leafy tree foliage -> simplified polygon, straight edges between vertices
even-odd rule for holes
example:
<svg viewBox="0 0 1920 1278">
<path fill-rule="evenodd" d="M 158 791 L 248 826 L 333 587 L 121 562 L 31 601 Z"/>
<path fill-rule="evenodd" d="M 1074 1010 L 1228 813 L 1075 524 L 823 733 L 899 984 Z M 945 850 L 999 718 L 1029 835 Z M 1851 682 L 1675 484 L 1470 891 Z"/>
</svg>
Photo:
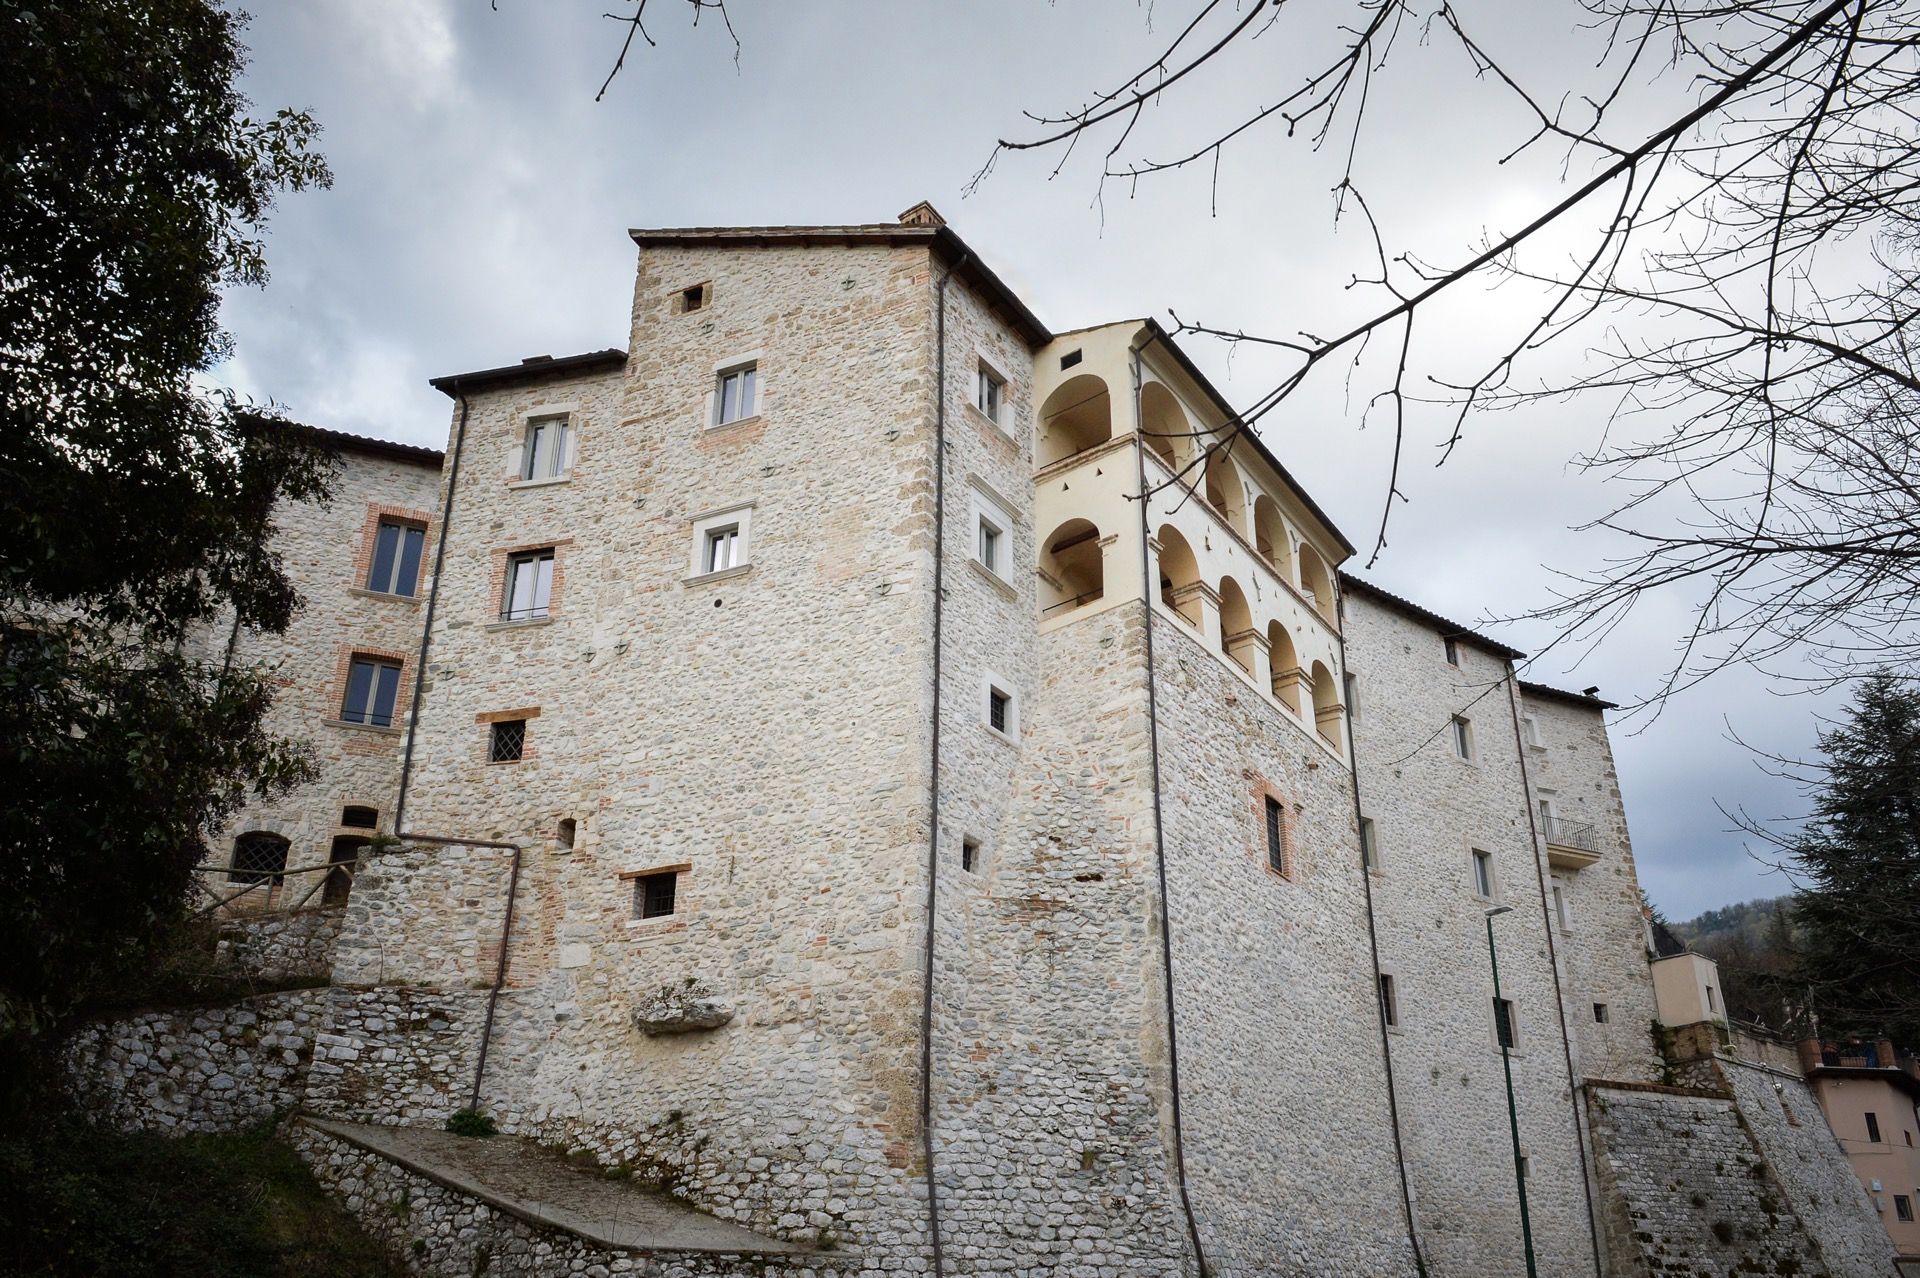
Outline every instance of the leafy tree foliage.
<svg viewBox="0 0 1920 1278">
<path fill-rule="evenodd" d="M 35 1037 L 88 994 L 139 963 L 185 906 L 206 835 L 252 791 L 288 785 L 309 772 L 299 747 L 264 730 L 271 681 L 225 660 L 240 629 L 283 630 L 299 601 L 270 545 L 277 502 L 324 498 L 331 463 L 293 431 L 195 383 L 229 348 L 217 322 L 220 287 L 265 280 L 260 236 L 274 193 L 328 182 L 311 118 L 291 111 L 256 120 L 238 90 L 241 18 L 206 0 L 0 0 L 0 275 L 0 714 L 0 767 L 9 794 L 0 816 L 8 875 L 0 900 L 0 1077 Z"/>
<path fill-rule="evenodd" d="M 1843 722 L 1819 736 L 1825 762 L 1815 783 L 1815 818 L 1786 845 L 1804 885 L 1794 910 L 1801 948 L 1800 972 L 1822 1013 L 1821 1032 L 1827 1037 L 1883 1034 L 1909 1045 L 1920 1043 L 1920 685 L 1884 672 L 1863 683 Z"/>
</svg>

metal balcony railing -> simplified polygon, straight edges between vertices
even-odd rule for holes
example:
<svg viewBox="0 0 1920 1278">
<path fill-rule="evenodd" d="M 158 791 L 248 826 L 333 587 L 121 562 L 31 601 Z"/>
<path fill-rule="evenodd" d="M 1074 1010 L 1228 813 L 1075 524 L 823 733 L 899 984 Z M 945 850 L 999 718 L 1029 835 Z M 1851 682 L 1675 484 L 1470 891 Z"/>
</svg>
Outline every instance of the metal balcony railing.
<svg viewBox="0 0 1920 1278">
<path fill-rule="evenodd" d="M 1542 822 L 1546 843 L 1550 846 L 1590 853 L 1598 853 L 1598 830 L 1593 823 L 1568 821 L 1558 817 L 1549 817 Z"/>
</svg>

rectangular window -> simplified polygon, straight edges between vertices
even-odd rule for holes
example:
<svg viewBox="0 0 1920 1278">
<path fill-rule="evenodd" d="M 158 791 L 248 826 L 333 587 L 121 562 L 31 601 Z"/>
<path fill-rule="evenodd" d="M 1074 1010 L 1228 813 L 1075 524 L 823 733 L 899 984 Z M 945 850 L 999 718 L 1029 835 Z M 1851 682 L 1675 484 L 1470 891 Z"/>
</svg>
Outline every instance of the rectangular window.
<svg viewBox="0 0 1920 1278">
<path fill-rule="evenodd" d="M 1265 828 L 1268 864 L 1272 870 L 1283 875 L 1287 873 L 1284 839 L 1284 814 L 1281 802 L 1268 795 L 1264 801 Z"/>
<path fill-rule="evenodd" d="M 681 290 L 682 312 L 688 313 L 700 310 L 705 305 L 706 294 L 704 285 L 694 285 Z"/>
<path fill-rule="evenodd" d="M 997 575 L 1001 575 L 1001 550 L 1004 532 L 983 515 L 979 517 L 976 553 L 981 565 Z"/>
<path fill-rule="evenodd" d="M 512 621 L 546 618 L 549 614 L 556 551 L 548 549 L 509 557 L 506 588 L 502 604 L 501 620 Z"/>
<path fill-rule="evenodd" d="M 1525 715 L 1521 719 L 1523 742 L 1529 746 L 1541 746 L 1541 741 L 1537 718 L 1532 715 Z"/>
<path fill-rule="evenodd" d="M 1357 687 L 1357 675 L 1349 671 L 1343 677 L 1346 708 L 1350 717 L 1357 720 L 1360 716 Z"/>
<path fill-rule="evenodd" d="M 1381 1009 L 1386 1025 L 1391 1028 L 1398 1027 L 1400 1023 L 1397 1004 L 1397 995 L 1393 975 L 1381 972 L 1378 979 Z"/>
<path fill-rule="evenodd" d="M 636 918 L 645 919 L 669 916 L 675 913 L 678 871 L 665 871 L 638 876 L 635 881 L 634 909 Z"/>
<path fill-rule="evenodd" d="M 1464 760 L 1472 760 L 1472 735 L 1470 721 L 1463 716 L 1454 716 L 1451 725 L 1451 731 L 1453 747 L 1458 757 Z"/>
<path fill-rule="evenodd" d="M 1593 1003 L 1593 1013 L 1595 1022 L 1602 1024 L 1608 1023 L 1610 1019 L 1609 1006 L 1605 1003 Z"/>
<path fill-rule="evenodd" d="M 1906 1195 L 1893 1195 L 1896 1216 L 1899 1221 L 1910 1222 L 1914 1220 L 1914 1215 L 1911 1198 Z"/>
<path fill-rule="evenodd" d="M 1878 1143 L 1882 1140 L 1877 1114 L 1873 1112 L 1868 1112 L 1864 1115 L 1867 1132 L 1867 1138 L 1869 1142 Z"/>
<path fill-rule="evenodd" d="M 523 454 L 521 478 L 527 480 L 556 478 L 566 473 L 568 448 L 570 437 L 570 420 L 566 415 L 532 419 L 528 426 Z"/>
<path fill-rule="evenodd" d="M 400 663 L 371 658 L 356 657 L 351 660 L 341 717 L 344 721 L 385 728 L 392 727 L 401 671 Z"/>
<path fill-rule="evenodd" d="M 962 842 L 961 868 L 968 872 L 975 872 L 978 868 L 980 861 L 980 844 L 977 839 L 967 838 Z"/>
<path fill-rule="evenodd" d="M 1504 998 L 1494 998 L 1493 1005 L 1497 1043 L 1501 1048 L 1511 1050 L 1517 1046 L 1516 1026 L 1512 1001 Z"/>
<path fill-rule="evenodd" d="M 976 406 L 980 412 L 994 422 L 999 423 L 1004 394 L 1004 381 L 982 363 L 977 370 Z"/>
<path fill-rule="evenodd" d="M 494 721 L 491 725 L 489 759 L 493 763 L 517 762 L 523 758 L 527 727 L 527 721 L 523 719 Z"/>
<path fill-rule="evenodd" d="M 1556 882 L 1551 885 L 1551 894 L 1554 913 L 1557 923 L 1562 931 L 1570 930 L 1570 920 L 1565 891 L 1560 883 Z"/>
<path fill-rule="evenodd" d="M 706 530 L 702 558 L 702 571 L 706 573 L 725 571 L 741 565 L 740 527 L 737 523 Z"/>
<path fill-rule="evenodd" d="M 1475 894 L 1491 900 L 1494 894 L 1494 884 L 1491 853 L 1476 849 L 1472 851 L 1472 865 Z"/>
<path fill-rule="evenodd" d="M 1708 1010 L 1713 1013 L 1718 1013 L 1717 1001 L 1715 991 L 1711 985 L 1703 986 Z"/>
<path fill-rule="evenodd" d="M 371 567 L 364 587 L 370 591 L 412 598 L 416 594 L 424 541 L 424 529 L 418 525 L 383 519 L 377 527 Z"/>
<path fill-rule="evenodd" d="M 1363 859 L 1363 866 L 1366 870 L 1377 873 L 1381 868 L 1377 849 L 1375 825 L 1371 818 L 1360 818 L 1360 840 Z"/>
<path fill-rule="evenodd" d="M 751 417 L 756 412 L 757 365 L 749 364 L 719 374 L 715 394 L 714 426 L 724 425 Z"/>
<path fill-rule="evenodd" d="M 1011 715 L 1011 696 L 998 688 L 991 688 L 988 694 L 988 723 L 994 730 L 1004 733 L 1008 732 Z"/>
<path fill-rule="evenodd" d="M 1447 635 L 1443 640 L 1445 659 L 1448 664 L 1457 666 L 1459 662 L 1459 648 L 1456 638 Z"/>
</svg>

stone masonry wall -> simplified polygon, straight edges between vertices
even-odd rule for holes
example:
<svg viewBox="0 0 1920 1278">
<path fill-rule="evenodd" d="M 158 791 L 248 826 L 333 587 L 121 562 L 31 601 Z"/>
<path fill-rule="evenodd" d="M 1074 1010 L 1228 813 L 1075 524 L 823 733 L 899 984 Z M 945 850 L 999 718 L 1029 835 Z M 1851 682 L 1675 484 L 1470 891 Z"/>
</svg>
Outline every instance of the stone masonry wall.
<svg viewBox="0 0 1920 1278">
<path fill-rule="evenodd" d="M 438 991 L 388 987 L 369 990 L 329 990 L 303 1103 L 312 1112 L 345 1120 L 388 1125 L 439 1126 L 470 1101 L 487 996 L 484 991 Z"/>
<path fill-rule="evenodd" d="M 250 998 L 227 1006 L 150 1012 L 81 1026 L 63 1047 L 68 1069 L 80 1105 L 108 1124 L 125 1129 L 197 1132 L 233 1130 L 300 1104 L 314 1041 L 324 1019 L 325 991 L 297 991 Z"/>
<path fill-rule="evenodd" d="M 328 981 L 333 967 L 334 949 L 344 916 L 343 906 L 327 906 L 284 913 L 235 917 L 221 921 L 216 961 L 222 966 L 261 981 L 270 983 L 305 979 Z"/>
<path fill-rule="evenodd" d="M 1354 734 L 1362 812 L 1373 821 L 1380 869 L 1372 881 L 1382 970 L 1393 978 L 1400 1022 L 1389 1036 L 1420 1238 L 1430 1273 L 1440 1278 L 1523 1274 L 1518 1203 L 1502 1058 L 1494 1027 L 1486 909 L 1504 903 L 1513 911 L 1493 919 L 1503 995 L 1512 1001 L 1519 1029 L 1512 1067 L 1522 1153 L 1528 1160 L 1528 1200 L 1542 1273 L 1593 1274 L 1595 1266 L 1583 1166 L 1547 930 L 1548 918 L 1508 695 L 1506 662 L 1467 637 L 1458 641 L 1459 666 L 1448 665 L 1440 630 L 1358 590 L 1348 591 L 1345 615 L 1348 669 L 1358 677 Z M 1493 898 L 1477 893 L 1471 853 L 1477 849 L 1492 854 Z M 1449 725 L 1456 714 L 1470 721 L 1474 757 L 1459 758 Z"/>
<path fill-rule="evenodd" d="M 646 248 L 637 274 L 630 362 L 622 375 L 520 382 L 475 396 L 432 645 L 408 825 L 431 833 L 511 840 L 526 845 L 510 975 L 481 1103 L 511 1130 L 670 1170 L 695 1203 L 771 1233 L 833 1229 L 859 1252 L 915 1264 L 926 1256 L 916 1097 L 930 671 L 931 267 L 925 248 Z M 562 563 L 550 618 L 501 625 L 495 559 L 507 546 L 558 545 Z M 507 479 L 528 416 L 561 408 L 579 414 L 577 453 L 567 479 L 529 487 Z M 643 997 L 694 978 L 737 1007 L 721 1029 L 649 1038 L 630 1019 Z M 747 521 L 747 565 L 722 575 L 695 571 L 695 522 L 723 510 Z M 707 401 L 720 368 L 750 358 L 760 365 L 760 411 L 750 420 L 710 430 Z M 478 915 L 437 924 L 423 912 L 394 941 L 422 953 L 468 954 Z M 486 763 L 486 717 L 512 711 L 529 719 L 528 752 L 517 764 Z M 639 920 L 632 874 L 676 872 L 676 912 Z M 682 288 L 710 282 L 710 305 L 689 315 L 674 307 Z M 498 880 L 491 874 L 457 900 L 487 900 Z M 576 823 L 572 847 L 557 835 L 562 819 Z"/>
<path fill-rule="evenodd" d="M 345 805 L 374 807 L 383 831 L 389 831 L 398 779 L 404 708 L 411 689 L 434 532 L 429 522 L 436 507 L 440 476 L 437 465 L 346 448 L 342 453 L 333 497 L 329 503 L 285 503 L 275 510 L 275 548 L 303 602 L 284 635 L 243 635 L 237 656 L 271 671 L 279 687 L 266 726 L 312 745 L 319 778 L 285 795 L 252 802 L 233 817 L 213 845 L 229 854 L 235 837 L 250 831 L 273 832 L 289 839 L 289 868 L 326 863 Z M 382 513 L 429 524 L 418 590 L 412 599 L 366 591 L 368 538 Z M 395 726 L 383 728 L 341 722 L 347 658 L 359 650 L 405 659 Z M 291 876 L 275 889 L 255 888 L 239 904 L 248 909 L 296 902 L 317 885 L 319 874 Z M 224 876 L 208 876 L 208 886 L 227 892 Z"/>
<path fill-rule="evenodd" d="M 1581 870 L 1550 870 L 1550 884 L 1561 888 L 1565 917 L 1553 920 L 1578 1068 L 1583 1076 L 1625 1081 L 1656 1081 L 1660 1077 L 1658 1058 L 1649 1032 L 1656 1016 L 1639 891 L 1625 813 L 1603 713 L 1554 698 L 1527 693 L 1522 696 L 1522 713 L 1533 717 L 1539 744 L 1525 747 L 1526 766 L 1535 799 L 1547 798 L 1557 819 L 1595 825 L 1601 860 Z M 1594 1005 L 1605 1005 L 1607 1020 L 1600 1021 Z"/>
</svg>

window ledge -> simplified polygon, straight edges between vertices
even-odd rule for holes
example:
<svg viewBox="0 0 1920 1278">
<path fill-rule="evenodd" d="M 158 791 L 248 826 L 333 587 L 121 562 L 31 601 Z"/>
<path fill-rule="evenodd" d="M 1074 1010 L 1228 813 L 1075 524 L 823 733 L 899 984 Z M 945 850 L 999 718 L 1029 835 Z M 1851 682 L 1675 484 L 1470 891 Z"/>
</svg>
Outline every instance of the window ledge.
<svg viewBox="0 0 1920 1278">
<path fill-rule="evenodd" d="M 1009 746 L 1018 748 L 1020 743 L 1014 736 L 999 729 L 994 728 L 989 724 L 984 724 L 984 728 L 989 737 Z"/>
<path fill-rule="evenodd" d="M 518 630 L 540 627 L 551 624 L 554 618 L 550 615 L 546 617 L 512 620 L 498 620 L 483 624 L 483 630 L 488 632 Z"/>
<path fill-rule="evenodd" d="M 703 425 L 703 432 L 716 432 L 763 423 L 764 419 L 763 414 L 756 413 L 749 416 L 735 419 L 724 423 L 715 423 L 709 422 Z"/>
<path fill-rule="evenodd" d="M 1018 603 L 1019 595 L 1015 588 L 997 573 L 980 562 L 979 558 L 969 557 L 968 562 L 971 568 L 1010 601 Z"/>
<path fill-rule="evenodd" d="M 965 405 L 966 414 L 980 423 L 990 427 L 1004 439 L 1012 443 L 1019 443 L 1013 431 L 981 410 L 976 404 L 969 400 Z"/>
<path fill-rule="evenodd" d="M 507 486 L 511 490 L 529 489 L 571 483 L 571 471 L 561 475 L 530 479 L 520 478 L 509 480 Z"/>
<path fill-rule="evenodd" d="M 349 595 L 382 601 L 400 603 L 417 607 L 420 602 L 420 595 L 404 595 L 388 592 L 372 590 L 364 587 L 349 587 Z"/>
<path fill-rule="evenodd" d="M 397 737 L 404 734 L 404 729 L 399 727 L 387 727 L 335 718 L 330 718 L 323 721 L 327 726 L 359 732 L 364 732 Z"/>
<path fill-rule="evenodd" d="M 684 578 L 682 584 L 688 586 L 705 585 L 743 576 L 752 570 L 754 564 L 748 563 L 723 570 L 697 574 Z"/>
</svg>

